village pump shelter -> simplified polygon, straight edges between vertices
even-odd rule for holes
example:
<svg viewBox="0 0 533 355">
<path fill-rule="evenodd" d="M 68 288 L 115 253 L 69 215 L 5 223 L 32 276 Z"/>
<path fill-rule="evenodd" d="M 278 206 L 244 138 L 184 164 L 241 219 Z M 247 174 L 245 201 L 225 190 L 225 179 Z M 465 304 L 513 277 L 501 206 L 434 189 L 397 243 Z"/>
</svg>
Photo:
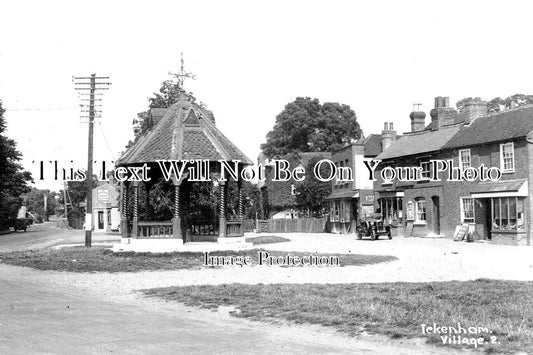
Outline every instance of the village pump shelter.
<svg viewBox="0 0 533 355">
<path fill-rule="evenodd" d="M 244 245 L 243 212 L 243 191 L 240 171 L 253 163 L 216 127 L 214 116 L 211 112 L 192 103 L 183 90 L 176 101 L 169 109 L 152 109 L 149 113 L 149 130 L 131 146 L 116 163 L 116 167 L 139 167 L 146 164 L 150 169 L 150 181 L 145 182 L 141 181 L 122 182 L 120 199 L 122 246 L 129 245 L 131 249 L 151 249 L 178 250 L 192 242 L 209 242 L 236 248 Z M 175 176 L 166 184 L 171 184 L 170 195 L 153 189 L 164 179 L 158 161 L 176 160 L 206 160 L 210 162 L 209 169 L 210 182 L 192 182 L 186 172 L 179 180 Z M 234 196 L 227 196 L 231 192 L 228 188 L 229 182 L 219 181 L 220 173 L 220 165 L 219 160 L 238 161 L 238 172 L 237 189 L 232 189 Z M 169 199 L 172 214 L 168 220 L 154 220 L 153 202 L 159 199 Z M 192 204 L 196 199 L 216 196 L 217 202 L 216 211 L 212 211 L 207 219 Z M 238 208 L 228 208 L 229 197 L 238 201 Z M 141 188 L 144 202 L 139 200 Z M 198 184 L 204 184 L 203 189 L 198 189 Z"/>
</svg>

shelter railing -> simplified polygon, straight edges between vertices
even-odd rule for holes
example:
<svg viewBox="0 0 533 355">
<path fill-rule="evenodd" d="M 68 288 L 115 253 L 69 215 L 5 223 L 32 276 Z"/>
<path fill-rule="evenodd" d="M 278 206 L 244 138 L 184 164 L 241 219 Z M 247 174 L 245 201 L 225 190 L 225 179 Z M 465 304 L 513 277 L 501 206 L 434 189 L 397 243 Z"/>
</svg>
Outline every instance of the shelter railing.
<svg viewBox="0 0 533 355">
<path fill-rule="evenodd" d="M 189 233 L 193 236 L 218 236 L 219 227 L 219 223 L 218 219 L 204 220 L 196 220 L 192 219 L 194 220 L 189 221 L 188 230 L 189 228 Z"/>
<path fill-rule="evenodd" d="M 237 219 L 239 220 L 227 220 L 226 223 L 226 237 L 239 237 L 244 235 L 243 224 L 243 220 Z"/>
<path fill-rule="evenodd" d="M 172 221 L 162 221 L 158 222 L 152 221 L 139 221 L 137 224 L 137 238 L 173 238 L 173 230 Z"/>
</svg>

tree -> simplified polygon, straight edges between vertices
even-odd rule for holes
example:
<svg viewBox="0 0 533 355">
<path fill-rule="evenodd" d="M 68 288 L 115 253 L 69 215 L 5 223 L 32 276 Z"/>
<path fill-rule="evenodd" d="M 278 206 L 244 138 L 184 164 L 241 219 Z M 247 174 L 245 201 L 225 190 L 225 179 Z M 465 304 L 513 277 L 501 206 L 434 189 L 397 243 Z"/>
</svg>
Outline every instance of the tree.
<svg viewBox="0 0 533 355">
<path fill-rule="evenodd" d="M 56 213 L 56 209 L 60 207 L 55 197 L 55 196 L 59 195 L 55 192 L 50 192 L 50 190 L 41 190 L 36 188 L 32 188 L 31 191 L 24 196 L 25 201 L 29 212 L 32 212 L 45 217 L 45 219 L 49 216 Z M 47 202 L 47 207 L 45 212 L 44 205 L 45 197 Z"/>
<path fill-rule="evenodd" d="M 67 198 L 68 202 L 71 202 L 73 207 L 79 208 L 81 202 L 85 201 L 87 194 L 87 189 L 88 179 L 80 181 L 68 181 L 67 184 L 68 197 Z M 95 175 L 93 175 L 93 179 L 91 179 L 91 189 L 94 189 L 97 185 L 98 177 Z"/>
<path fill-rule="evenodd" d="M 327 209 L 326 199 L 331 193 L 331 183 L 318 180 L 314 173 L 307 175 L 306 179 L 296 188 L 296 200 L 297 204 L 304 207 L 308 211 L 308 215 L 312 217 L 320 217 L 324 215 Z M 313 158 L 309 162 L 306 168 L 306 172 L 313 172 L 315 164 L 321 159 L 317 158 Z M 330 174 L 329 166 L 322 164 L 320 172 L 322 176 L 329 176 Z"/>
<path fill-rule="evenodd" d="M 4 116 L 5 109 L 4 109 L 0 100 L 0 230 L 8 228 L 11 219 L 15 218 L 22 201 L 21 195 L 30 191 L 28 182 L 33 182 L 30 172 L 25 171 L 19 162 L 22 157 L 21 153 L 16 149 L 16 142 L 4 135 L 6 128 L 6 122 Z"/>
<path fill-rule="evenodd" d="M 515 107 L 518 107 L 526 105 L 533 104 L 533 95 L 515 94 L 503 99 L 500 97 L 493 98 L 492 100 L 488 101 L 488 112 L 490 113 L 499 112 L 510 108 L 514 102 Z M 459 100 L 456 104 L 457 109 L 460 113 L 464 108 L 465 104 L 470 101 L 480 102 L 482 99 L 478 97 L 474 98 L 470 97 Z"/>
<path fill-rule="evenodd" d="M 135 138 L 137 138 L 149 129 L 149 116 L 148 111 L 153 108 L 168 108 L 177 102 L 180 93 L 183 91 L 180 87 L 177 81 L 169 80 L 165 80 L 162 84 L 158 93 L 153 93 L 154 97 L 148 98 L 149 104 L 148 110 L 143 112 L 137 114 L 137 118 L 132 121 Z M 202 102 L 198 102 L 192 92 L 186 93 L 187 97 L 191 103 L 201 108 L 205 108 L 207 106 Z M 129 141 L 127 148 L 132 144 Z"/>
<path fill-rule="evenodd" d="M 298 97 L 295 101 L 286 105 L 284 109 L 276 118 L 276 122 L 273 129 L 267 135 L 267 141 L 260 146 L 264 154 L 270 158 L 279 155 L 284 155 L 291 152 L 304 152 L 315 151 L 324 152 L 334 150 L 360 138 L 362 132 L 357 121 L 355 112 L 347 105 L 336 103 L 328 103 L 320 104 L 318 99 Z"/>
</svg>

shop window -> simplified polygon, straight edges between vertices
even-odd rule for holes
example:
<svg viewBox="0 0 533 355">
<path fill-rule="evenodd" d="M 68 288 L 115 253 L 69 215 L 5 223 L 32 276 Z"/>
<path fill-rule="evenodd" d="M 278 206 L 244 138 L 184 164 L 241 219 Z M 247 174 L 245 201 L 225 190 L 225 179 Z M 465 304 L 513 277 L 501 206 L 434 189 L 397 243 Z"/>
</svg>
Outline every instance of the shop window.
<svg viewBox="0 0 533 355">
<path fill-rule="evenodd" d="M 524 231 L 525 227 L 524 223 L 525 217 L 524 198 L 518 197 L 503 197 L 499 198 L 491 198 L 492 212 L 492 226 L 493 230 L 520 231 Z"/>
<path fill-rule="evenodd" d="M 500 167 L 502 172 L 505 173 L 510 173 L 515 171 L 514 164 L 514 146 L 513 142 L 509 142 L 509 143 L 500 144 Z"/>
<path fill-rule="evenodd" d="M 425 222 L 426 220 L 426 200 L 423 198 L 417 198 L 415 207 L 416 209 L 416 221 L 419 222 Z"/>
<path fill-rule="evenodd" d="M 471 167 L 471 153 L 470 149 L 461 149 L 463 150 L 459 150 L 459 165 L 462 171 L 464 171 L 466 169 Z"/>
<path fill-rule="evenodd" d="M 461 198 L 461 212 L 462 222 L 469 223 L 473 223 L 474 221 L 474 199 L 469 197 L 464 197 L 466 198 Z"/>
</svg>

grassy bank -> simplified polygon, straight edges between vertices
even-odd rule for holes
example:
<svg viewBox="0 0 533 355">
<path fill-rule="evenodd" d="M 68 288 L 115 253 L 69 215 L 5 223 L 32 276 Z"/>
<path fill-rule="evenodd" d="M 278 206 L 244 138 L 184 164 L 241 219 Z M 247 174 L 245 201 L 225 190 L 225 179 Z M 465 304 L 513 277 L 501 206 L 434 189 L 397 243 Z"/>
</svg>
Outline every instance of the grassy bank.
<svg viewBox="0 0 533 355">
<path fill-rule="evenodd" d="M 422 337 L 433 343 L 442 345 L 441 334 L 423 334 L 421 325 L 455 327 L 482 327 L 489 331 L 479 330 L 479 334 L 467 334 L 469 338 L 484 338 L 484 342 L 478 348 L 490 353 L 511 353 L 517 350 L 523 350 L 533 354 L 533 282 L 479 280 L 467 282 L 418 283 L 353 284 L 331 284 L 327 285 L 309 284 L 239 285 L 172 287 L 144 291 L 146 295 L 182 302 L 188 305 L 202 307 L 234 306 L 237 310 L 234 315 L 255 320 L 271 320 L 280 319 L 293 322 L 318 324 L 331 327 L 352 334 L 358 334 L 363 331 L 388 335 L 394 338 L 403 337 Z M 474 348 L 473 344 L 463 346 L 467 348 Z"/>
<path fill-rule="evenodd" d="M 199 252 L 149 253 L 120 252 L 114 253 L 108 249 L 96 247 L 89 248 L 81 247 L 71 247 L 60 249 L 47 249 L 29 250 L 4 253 L 0 253 L 1 262 L 13 265 L 30 267 L 43 270 L 51 270 L 81 272 L 130 272 L 154 270 L 165 270 L 194 269 L 219 266 L 204 266 L 204 253 Z M 319 254 L 323 256 L 337 256 L 341 266 L 357 266 L 374 264 L 396 260 L 394 256 L 374 255 L 342 254 Z M 257 265 L 257 253 L 260 249 L 241 251 L 222 251 L 209 253 L 213 256 L 231 256 L 250 257 L 253 265 Z M 293 252 L 268 251 L 269 255 L 274 257 L 290 255 L 295 256 L 307 256 L 311 253 Z"/>
</svg>

